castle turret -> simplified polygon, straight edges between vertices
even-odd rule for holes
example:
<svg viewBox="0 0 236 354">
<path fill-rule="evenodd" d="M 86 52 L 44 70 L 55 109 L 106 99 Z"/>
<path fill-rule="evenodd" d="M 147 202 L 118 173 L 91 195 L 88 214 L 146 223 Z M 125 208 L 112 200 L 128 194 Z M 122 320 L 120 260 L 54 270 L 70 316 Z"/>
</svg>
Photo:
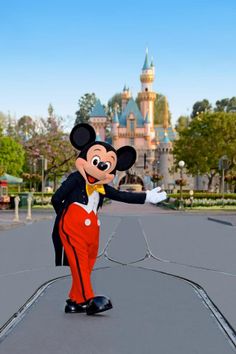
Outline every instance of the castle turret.
<svg viewBox="0 0 236 354">
<path fill-rule="evenodd" d="M 153 90 L 152 85 L 155 77 L 154 72 L 155 71 L 153 61 L 153 59 L 150 65 L 149 63 L 148 54 L 148 50 L 146 50 L 145 60 L 144 63 L 140 77 L 141 85 L 141 92 L 138 93 L 138 99 L 140 103 L 140 107 L 143 117 L 146 117 L 147 112 L 148 112 L 151 122 L 151 128 L 153 127 L 154 123 L 154 102 L 156 98 L 156 94 Z"/>
<path fill-rule="evenodd" d="M 116 145 L 116 141 L 118 138 L 118 134 L 119 120 L 117 112 L 117 107 L 115 107 L 115 109 L 112 120 L 112 133 L 113 143 L 114 147 Z"/>
<path fill-rule="evenodd" d="M 173 145 L 168 136 L 167 130 L 166 130 L 164 135 L 164 139 L 159 143 L 158 149 L 160 165 L 159 164 L 160 172 L 160 173 L 163 177 L 162 181 L 161 181 L 164 186 L 165 189 L 168 189 L 171 182 L 169 169 L 172 165 L 173 161 L 173 157 L 172 153 L 173 149 Z"/>
<path fill-rule="evenodd" d="M 129 100 L 131 97 L 131 93 L 129 89 L 129 88 L 126 87 L 126 84 L 123 89 L 123 92 L 121 93 L 122 103 L 122 111 L 123 113 L 125 109 Z"/>
<path fill-rule="evenodd" d="M 89 122 L 94 128 L 98 135 L 102 141 L 105 141 L 106 137 L 105 131 L 107 123 L 107 116 L 101 103 L 98 99 L 95 105 L 90 114 Z"/>
</svg>

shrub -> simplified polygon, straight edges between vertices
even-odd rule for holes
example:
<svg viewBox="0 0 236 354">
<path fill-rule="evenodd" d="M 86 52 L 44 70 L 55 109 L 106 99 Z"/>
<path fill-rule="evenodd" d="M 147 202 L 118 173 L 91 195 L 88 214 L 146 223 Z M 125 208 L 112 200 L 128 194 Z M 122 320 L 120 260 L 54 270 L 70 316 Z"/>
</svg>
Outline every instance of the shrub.
<svg viewBox="0 0 236 354">
<path fill-rule="evenodd" d="M 196 199 L 222 199 L 223 195 L 220 193 L 215 193 L 203 192 L 205 193 L 199 192 L 195 192 L 193 196 L 195 200 Z M 236 199 L 236 193 L 226 193 L 228 194 L 224 194 L 224 198 L 227 199 Z M 174 198 L 180 198 L 180 194 L 178 193 L 176 194 L 168 194 L 169 197 Z M 189 193 L 183 192 L 182 197 L 183 195 L 183 199 L 189 199 L 190 197 Z"/>
</svg>

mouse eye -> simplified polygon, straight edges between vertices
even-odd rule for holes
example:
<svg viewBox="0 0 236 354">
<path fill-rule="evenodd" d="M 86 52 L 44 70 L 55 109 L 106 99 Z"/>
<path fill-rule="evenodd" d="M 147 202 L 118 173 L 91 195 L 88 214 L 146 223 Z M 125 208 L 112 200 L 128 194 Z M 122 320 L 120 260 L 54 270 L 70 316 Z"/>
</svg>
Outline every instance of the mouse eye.
<svg viewBox="0 0 236 354">
<path fill-rule="evenodd" d="M 106 171 L 111 167 L 111 163 L 109 162 L 105 162 L 106 168 L 103 170 Z"/>
<path fill-rule="evenodd" d="M 100 157 L 98 156 L 94 156 L 91 161 L 92 165 L 97 166 L 98 165 L 100 161 Z"/>
</svg>

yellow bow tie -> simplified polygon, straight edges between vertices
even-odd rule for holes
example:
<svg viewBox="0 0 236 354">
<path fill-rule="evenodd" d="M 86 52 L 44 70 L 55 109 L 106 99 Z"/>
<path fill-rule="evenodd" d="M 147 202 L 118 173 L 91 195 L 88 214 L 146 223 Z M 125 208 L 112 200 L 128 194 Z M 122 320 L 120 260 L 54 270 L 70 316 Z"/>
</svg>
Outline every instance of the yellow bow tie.
<svg viewBox="0 0 236 354">
<path fill-rule="evenodd" d="M 86 184 L 86 191 L 88 196 L 89 196 L 95 191 L 99 192 L 97 193 L 105 194 L 105 190 L 103 185 L 92 185 Z"/>
</svg>

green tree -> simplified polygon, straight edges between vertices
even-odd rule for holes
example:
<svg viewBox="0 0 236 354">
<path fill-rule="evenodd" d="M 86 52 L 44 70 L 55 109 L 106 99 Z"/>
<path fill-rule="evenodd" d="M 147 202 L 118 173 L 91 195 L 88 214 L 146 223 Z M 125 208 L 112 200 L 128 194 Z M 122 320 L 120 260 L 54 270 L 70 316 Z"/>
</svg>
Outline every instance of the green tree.
<svg viewBox="0 0 236 354">
<path fill-rule="evenodd" d="M 227 109 L 227 112 L 236 112 L 236 97 L 234 97 L 236 96 L 232 97 L 229 101 Z"/>
<path fill-rule="evenodd" d="M 175 141 L 173 153 L 176 161 L 183 160 L 185 161 L 188 172 L 194 175 L 200 174 L 208 176 L 208 189 L 210 190 L 214 177 L 218 172 L 218 166 L 219 160 L 223 155 L 227 155 L 231 162 L 230 168 L 233 168 L 236 152 L 236 114 L 234 113 L 214 112 L 216 113 L 201 113 L 199 116 L 192 120 L 188 126 L 180 132 L 179 139 Z"/>
<path fill-rule="evenodd" d="M 33 135 L 31 139 L 27 140 L 24 145 L 27 157 L 27 162 L 25 172 L 32 174 L 36 172 L 41 172 L 42 166 L 42 155 L 48 162 L 47 170 L 45 172 L 45 180 L 52 180 L 54 183 L 54 188 L 56 188 L 58 178 L 67 173 L 72 171 L 74 167 L 74 160 L 76 156 L 76 152 L 71 145 L 69 139 L 69 135 L 63 131 L 60 119 L 53 116 L 46 119 L 41 119 L 41 128 Z M 38 160 L 37 171 L 33 171 L 32 167 Z"/>
<path fill-rule="evenodd" d="M 23 142 L 28 140 L 29 139 L 34 135 L 36 127 L 36 124 L 33 119 L 29 116 L 25 116 L 27 115 L 23 116 L 18 120 L 16 124 L 15 129 L 20 140 L 21 141 Z"/>
<path fill-rule="evenodd" d="M 90 113 L 93 108 L 94 107 L 97 100 L 95 93 L 89 94 L 91 93 L 86 93 L 78 100 L 79 109 L 76 113 L 76 117 L 75 124 L 86 122 L 88 122 L 89 116 Z"/>
<path fill-rule="evenodd" d="M 226 98 L 219 100 L 216 101 L 214 111 L 219 112 L 236 112 L 236 98 L 235 96 L 231 98 L 232 99 Z"/>
<path fill-rule="evenodd" d="M 21 174 L 24 162 L 25 156 L 24 150 L 22 146 L 22 145 L 17 142 L 12 138 L 8 136 L 4 136 L 0 137 L 0 164 L 2 172 L 18 176 Z"/>
<path fill-rule="evenodd" d="M 164 114 L 165 106 L 165 102 L 166 98 L 164 95 L 160 94 L 158 94 L 155 100 L 154 105 L 154 124 L 157 125 L 162 125 L 163 123 Z M 168 119 L 169 125 L 171 122 L 171 114 L 168 108 Z"/>
<path fill-rule="evenodd" d="M 4 134 L 3 133 L 6 127 L 7 119 L 7 115 L 6 115 L 2 112 L 0 110 L 0 136 Z"/>
<path fill-rule="evenodd" d="M 206 99 L 201 100 L 203 101 L 197 101 L 193 106 L 191 117 L 193 118 L 200 114 L 201 113 L 206 112 L 210 112 L 212 108 L 212 107 L 208 100 Z"/>
<path fill-rule="evenodd" d="M 6 130 L 6 135 L 13 138 L 13 139 L 17 139 L 15 140 L 19 141 L 19 138 L 17 134 L 16 127 L 16 120 L 9 115 L 8 115 L 6 123 L 5 132 Z"/>
<path fill-rule="evenodd" d="M 229 103 L 229 99 L 227 98 L 219 100 L 216 101 L 214 111 L 217 112 L 226 112 L 227 110 L 228 105 Z"/>
<path fill-rule="evenodd" d="M 122 94 L 120 93 L 115 93 L 109 100 L 107 106 L 109 108 L 107 108 L 109 116 L 111 116 L 111 114 L 114 110 L 116 108 L 118 113 L 120 113 L 122 109 Z"/>
<path fill-rule="evenodd" d="M 190 122 L 190 117 L 188 116 L 180 116 L 177 121 L 175 128 L 178 133 L 179 133 L 187 127 L 188 127 L 188 126 Z"/>
</svg>

